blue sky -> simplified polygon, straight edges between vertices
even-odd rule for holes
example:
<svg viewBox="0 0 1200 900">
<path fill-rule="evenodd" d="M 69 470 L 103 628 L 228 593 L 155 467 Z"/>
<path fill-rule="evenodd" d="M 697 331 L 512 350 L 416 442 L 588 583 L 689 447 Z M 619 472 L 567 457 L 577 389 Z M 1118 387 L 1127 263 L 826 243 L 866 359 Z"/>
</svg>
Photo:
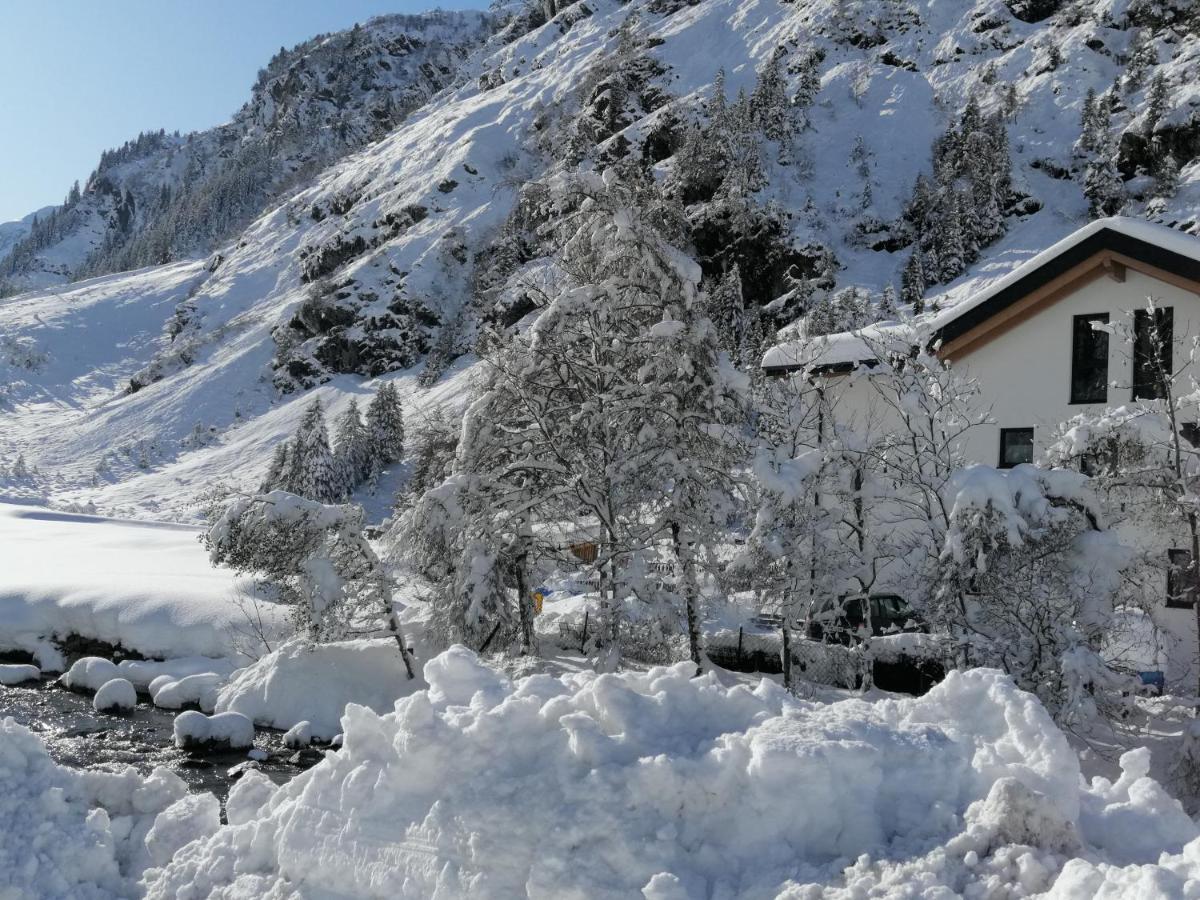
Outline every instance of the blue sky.
<svg viewBox="0 0 1200 900">
<path fill-rule="evenodd" d="M 191 131 L 224 122 L 246 99 L 257 72 L 281 46 L 291 46 L 318 33 L 345 28 L 370 16 L 390 12 L 417 12 L 435 5 L 445 8 L 483 8 L 485 0 L 141 0 L 0 0 L 0 222 L 17 218 L 40 207 L 61 202 L 73 180 L 85 180 L 102 152 L 145 130 Z"/>
</svg>

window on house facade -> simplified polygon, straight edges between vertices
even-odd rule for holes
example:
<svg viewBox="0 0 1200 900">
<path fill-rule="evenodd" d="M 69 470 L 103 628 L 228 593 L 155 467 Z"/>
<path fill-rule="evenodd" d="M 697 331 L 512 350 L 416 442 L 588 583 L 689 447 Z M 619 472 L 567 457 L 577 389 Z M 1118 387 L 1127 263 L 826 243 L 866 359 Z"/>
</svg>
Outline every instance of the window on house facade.
<svg viewBox="0 0 1200 900">
<path fill-rule="evenodd" d="M 1134 314 L 1134 330 L 1132 399 L 1161 399 L 1165 397 L 1165 387 L 1164 376 L 1169 376 L 1172 370 L 1173 328 L 1173 307 L 1155 308 L 1153 320 L 1149 309 L 1136 310 Z"/>
<path fill-rule="evenodd" d="M 1195 591 L 1191 571 L 1191 552 L 1185 549 L 1173 549 L 1168 550 L 1169 567 L 1167 574 L 1167 596 L 1166 603 L 1167 607 L 1186 608 L 1192 608 L 1194 604 L 1194 595 Z"/>
<path fill-rule="evenodd" d="M 1181 437 L 1194 447 L 1200 447 L 1200 426 L 1195 422 L 1183 422 L 1180 427 L 1180 432 Z"/>
<path fill-rule="evenodd" d="M 1071 389 L 1070 403 L 1074 404 L 1107 402 L 1108 364 L 1108 332 L 1092 328 L 1093 323 L 1107 324 L 1110 320 L 1107 313 L 1077 315 L 1073 319 L 1072 348 Z"/>
<path fill-rule="evenodd" d="M 1000 433 L 1000 450 L 998 468 L 1010 468 L 1019 464 L 1033 462 L 1033 428 L 1001 428 Z"/>
</svg>

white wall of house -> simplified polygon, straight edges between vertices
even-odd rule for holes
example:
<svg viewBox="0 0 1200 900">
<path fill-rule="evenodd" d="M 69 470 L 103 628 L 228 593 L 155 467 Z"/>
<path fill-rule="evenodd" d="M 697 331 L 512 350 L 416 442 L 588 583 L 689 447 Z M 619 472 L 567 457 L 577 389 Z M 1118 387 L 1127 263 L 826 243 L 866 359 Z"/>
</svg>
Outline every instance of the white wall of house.
<svg viewBox="0 0 1200 900">
<path fill-rule="evenodd" d="M 972 428 L 963 444 L 968 459 L 993 466 L 999 464 L 1001 428 L 1033 427 L 1035 460 L 1041 457 L 1060 424 L 1082 412 L 1094 412 L 1131 403 L 1131 347 L 1116 335 L 1110 337 L 1107 403 L 1071 404 L 1072 332 L 1075 315 L 1108 313 L 1111 323 L 1133 324 L 1129 313 L 1144 306 L 1151 295 L 1159 307 L 1172 307 L 1177 368 L 1186 361 L 1189 337 L 1200 335 L 1200 296 L 1129 268 L 1122 283 L 1103 275 L 1046 307 L 986 343 L 966 353 L 953 365 L 980 386 L 977 411 L 989 411 L 993 423 Z M 829 378 L 829 393 L 836 406 L 836 418 L 861 430 L 872 431 L 889 428 L 887 411 L 869 382 L 869 370 L 861 369 L 850 375 Z M 1196 674 L 1200 669 L 1194 611 L 1164 607 L 1157 611 L 1156 620 L 1169 632 L 1168 677 L 1194 687 Z M 1178 537 L 1124 533 L 1122 539 L 1164 551 L 1170 545 L 1186 547 L 1182 534 Z M 1162 597 L 1167 593 L 1163 574 Z"/>
</svg>

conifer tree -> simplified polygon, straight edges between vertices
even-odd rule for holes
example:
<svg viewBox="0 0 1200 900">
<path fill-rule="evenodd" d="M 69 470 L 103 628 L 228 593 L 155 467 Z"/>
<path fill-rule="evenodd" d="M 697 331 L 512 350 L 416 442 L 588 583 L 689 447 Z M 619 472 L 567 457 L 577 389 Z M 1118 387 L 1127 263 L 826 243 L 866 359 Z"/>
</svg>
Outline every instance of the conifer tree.
<svg viewBox="0 0 1200 900">
<path fill-rule="evenodd" d="M 283 489 L 289 472 L 290 464 L 290 441 L 286 440 L 277 443 L 271 462 L 260 489 L 260 493 L 267 493 L 272 490 Z"/>
<path fill-rule="evenodd" d="M 389 382 L 381 385 L 368 407 L 366 415 L 366 427 L 368 444 L 373 470 L 376 474 L 385 466 L 395 462 L 403 457 L 404 449 L 404 433 L 403 414 L 398 393 L 394 384 Z"/>
<path fill-rule="evenodd" d="M 1148 136 L 1152 136 L 1166 111 L 1168 103 L 1168 87 L 1162 71 L 1156 73 L 1147 91 L 1144 133 Z"/>
<path fill-rule="evenodd" d="M 1106 136 L 1098 150 L 1085 169 L 1084 194 L 1089 203 L 1089 213 L 1094 218 L 1114 215 L 1120 210 L 1124 202 L 1124 184 L 1115 162 L 1116 150 L 1111 139 Z"/>
<path fill-rule="evenodd" d="M 348 493 L 370 476 L 372 465 L 371 447 L 367 432 L 360 416 L 356 399 L 352 398 L 345 411 L 338 419 L 336 429 L 336 458 Z"/>
<path fill-rule="evenodd" d="M 899 313 L 898 312 L 896 292 L 893 284 L 889 281 L 885 286 L 878 302 L 877 310 L 880 321 L 891 321 L 896 319 Z"/>
<path fill-rule="evenodd" d="M 323 503 L 335 502 L 345 495 L 346 486 L 330 447 L 323 409 L 317 397 L 307 409 L 294 438 L 286 488 L 290 492 L 305 498 Z"/>
<path fill-rule="evenodd" d="M 741 277 L 739 268 L 736 261 L 705 296 L 708 317 L 714 325 L 720 348 L 736 355 L 741 345 L 745 326 L 745 312 L 741 284 Z"/>
<path fill-rule="evenodd" d="M 925 264 L 919 243 L 915 244 L 902 272 L 901 289 L 901 301 L 912 306 L 914 314 L 922 312 L 924 307 L 923 300 L 926 289 L 926 283 L 924 275 Z"/>
</svg>

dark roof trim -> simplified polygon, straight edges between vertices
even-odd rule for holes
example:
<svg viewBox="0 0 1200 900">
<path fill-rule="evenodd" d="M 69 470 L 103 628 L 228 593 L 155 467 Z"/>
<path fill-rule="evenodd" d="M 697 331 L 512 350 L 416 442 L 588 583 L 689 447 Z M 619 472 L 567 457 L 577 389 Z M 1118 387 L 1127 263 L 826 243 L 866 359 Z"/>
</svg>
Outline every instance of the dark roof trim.
<svg viewBox="0 0 1200 900">
<path fill-rule="evenodd" d="M 1108 228 L 1104 228 L 1067 249 L 981 303 L 948 322 L 939 329 L 938 336 L 944 343 L 964 334 L 1032 292 L 1098 253 L 1105 251 L 1115 252 L 1183 278 L 1200 282 L 1200 261 L 1174 252 L 1157 245 Z"/>
</svg>

